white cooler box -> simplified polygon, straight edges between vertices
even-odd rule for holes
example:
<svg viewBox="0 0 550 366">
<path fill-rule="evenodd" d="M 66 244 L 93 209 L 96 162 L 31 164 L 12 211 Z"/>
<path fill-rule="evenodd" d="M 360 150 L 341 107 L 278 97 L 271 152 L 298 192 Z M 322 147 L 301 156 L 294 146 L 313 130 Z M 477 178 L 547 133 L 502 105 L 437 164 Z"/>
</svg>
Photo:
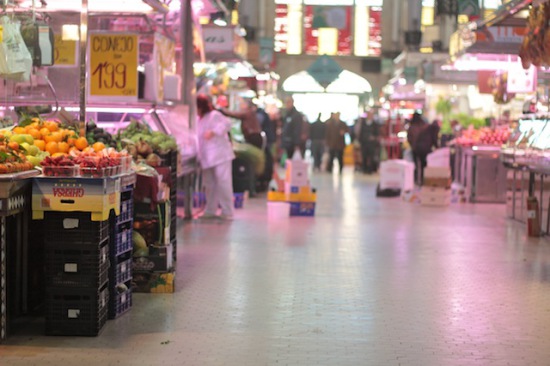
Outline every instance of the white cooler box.
<svg viewBox="0 0 550 366">
<path fill-rule="evenodd" d="M 403 191 L 413 190 L 414 186 L 414 163 L 404 160 L 395 159 L 381 162 L 379 171 L 380 175 L 380 190 L 389 189 L 400 189 Z"/>
</svg>

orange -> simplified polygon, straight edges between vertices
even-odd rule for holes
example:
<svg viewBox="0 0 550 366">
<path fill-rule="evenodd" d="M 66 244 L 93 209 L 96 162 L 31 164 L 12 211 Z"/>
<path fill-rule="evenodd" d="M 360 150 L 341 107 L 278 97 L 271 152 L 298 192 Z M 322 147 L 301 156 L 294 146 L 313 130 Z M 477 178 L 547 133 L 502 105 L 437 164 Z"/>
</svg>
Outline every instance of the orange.
<svg viewBox="0 0 550 366">
<path fill-rule="evenodd" d="M 66 141 L 72 148 L 75 145 L 76 139 L 73 137 L 68 137 Z"/>
<path fill-rule="evenodd" d="M 18 127 L 13 128 L 13 132 L 16 134 L 25 134 L 26 132 L 25 128 L 20 126 L 16 126 Z"/>
<path fill-rule="evenodd" d="M 41 151 L 45 151 L 46 146 L 46 142 L 43 140 L 39 139 L 35 139 L 34 141 L 34 145 L 38 147 Z"/>
<path fill-rule="evenodd" d="M 19 145 L 18 143 L 14 141 L 10 141 L 8 144 L 8 148 L 9 147 L 13 150 L 18 151 L 19 149 Z"/>
<path fill-rule="evenodd" d="M 38 129 L 34 128 L 29 128 L 27 131 L 27 133 L 33 137 L 35 139 L 39 139 L 43 136 L 42 135 Z"/>
<path fill-rule="evenodd" d="M 66 153 L 68 153 L 70 148 L 70 145 L 66 142 L 59 142 L 58 144 L 58 148 L 59 152 Z"/>
<path fill-rule="evenodd" d="M 84 137 L 79 137 L 75 142 L 75 147 L 82 151 L 83 150 L 87 147 L 88 147 L 88 143 L 86 138 Z"/>
<path fill-rule="evenodd" d="M 95 142 L 92 146 L 95 152 L 98 152 L 106 148 L 106 146 L 101 142 Z"/>
<path fill-rule="evenodd" d="M 44 127 L 43 126 L 40 130 L 40 132 L 43 137 L 50 134 L 51 132 L 48 128 Z"/>
<path fill-rule="evenodd" d="M 46 121 L 44 124 L 44 126 L 52 132 L 57 131 L 59 128 L 59 124 L 53 121 Z"/>
<path fill-rule="evenodd" d="M 55 158 L 56 157 L 62 157 L 67 155 L 66 153 L 62 152 L 57 152 L 51 155 L 51 156 Z"/>
<path fill-rule="evenodd" d="M 45 141 L 48 142 L 53 141 L 57 142 L 61 142 L 63 138 L 62 133 L 58 131 L 55 131 L 48 135 L 44 136 Z"/>
<path fill-rule="evenodd" d="M 50 153 L 51 156 L 57 152 L 59 152 L 58 143 L 54 141 L 51 141 L 46 144 L 45 150 Z"/>
</svg>

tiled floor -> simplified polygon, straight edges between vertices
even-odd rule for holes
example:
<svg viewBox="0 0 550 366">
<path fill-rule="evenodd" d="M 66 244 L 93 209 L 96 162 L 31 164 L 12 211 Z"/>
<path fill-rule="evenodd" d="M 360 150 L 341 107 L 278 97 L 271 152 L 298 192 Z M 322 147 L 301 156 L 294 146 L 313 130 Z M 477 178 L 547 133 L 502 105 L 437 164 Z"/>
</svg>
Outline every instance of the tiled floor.
<svg viewBox="0 0 550 366">
<path fill-rule="evenodd" d="M 281 365 L 420 365 L 550 365 L 550 239 L 526 239 L 524 226 L 506 219 L 503 205 L 455 205 L 445 208 L 428 208 L 394 199 L 375 199 L 375 179 L 345 171 L 344 176 L 315 175 L 312 179 L 320 194 L 315 218 L 283 218 L 274 210 L 267 211 L 265 198 L 248 200 L 233 222 L 189 222 L 182 226 L 175 295 L 136 294 L 132 311 L 116 321 L 110 321 L 98 338 L 47 337 L 30 333 L 12 336 L 8 345 L 0 346 L 0 365 L 236 365 L 240 366 Z"/>
</svg>

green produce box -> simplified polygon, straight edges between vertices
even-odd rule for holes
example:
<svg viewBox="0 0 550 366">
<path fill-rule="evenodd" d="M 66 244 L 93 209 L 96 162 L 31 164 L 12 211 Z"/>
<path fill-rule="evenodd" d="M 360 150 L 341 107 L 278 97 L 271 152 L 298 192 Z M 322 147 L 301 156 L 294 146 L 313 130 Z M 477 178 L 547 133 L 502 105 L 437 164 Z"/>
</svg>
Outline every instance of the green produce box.
<svg viewBox="0 0 550 366">
<path fill-rule="evenodd" d="M 173 293 L 175 290 L 175 271 L 163 272 L 143 272 L 134 272 L 132 282 L 132 292 L 151 293 Z"/>
</svg>

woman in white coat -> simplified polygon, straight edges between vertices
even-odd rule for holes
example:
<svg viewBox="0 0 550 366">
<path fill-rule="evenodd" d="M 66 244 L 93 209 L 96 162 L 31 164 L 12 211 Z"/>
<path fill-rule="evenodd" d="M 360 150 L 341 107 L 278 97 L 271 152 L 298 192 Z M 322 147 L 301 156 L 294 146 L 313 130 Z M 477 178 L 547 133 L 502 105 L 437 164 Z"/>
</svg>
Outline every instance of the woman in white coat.
<svg viewBox="0 0 550 366">
<path fill-rule="evenodd" d="M 215 110 L 209 97 L 200 93 L 197 97 L 197 105 L 198 121 L 197 125 L 198 141 L 198 153 L 202 169 L 203 184 L 205 188 L 206 206 L 202 218 L 218 218 L 230 220 L 233 218 L 234 205 L 233 200 L 232 169 L 232 161 L 235 157 L 231 143 L 228 134 L 231 128 L 231 123 L 229 119 L 219 112 Z M 221 207 L 221 216 L 217 216 L 218 206 Z"/>
</svg>

